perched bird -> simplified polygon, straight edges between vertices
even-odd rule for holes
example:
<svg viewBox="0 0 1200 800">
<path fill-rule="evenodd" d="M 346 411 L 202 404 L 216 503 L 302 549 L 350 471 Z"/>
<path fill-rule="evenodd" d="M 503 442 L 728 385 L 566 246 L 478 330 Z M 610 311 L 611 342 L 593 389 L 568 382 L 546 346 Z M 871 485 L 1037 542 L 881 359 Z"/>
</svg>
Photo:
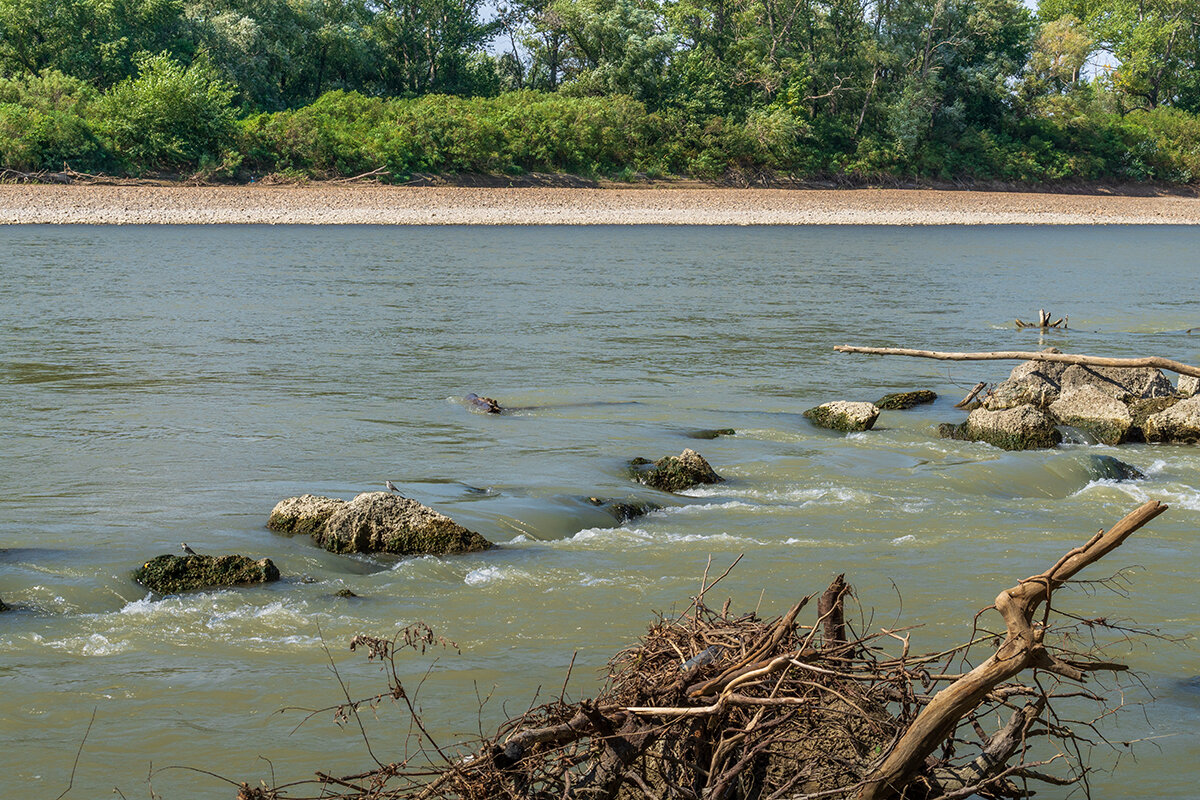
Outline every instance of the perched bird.
<svg viewBox="0 0 1200 800">
<path fill-rule="evenodd" d="M 181 544 L 182 549 L 186 555 L 197 555 L 197 553 L 185 542 Z"/>
<path fill-rule="evenodd" d="M 395 493 L 400 494 L 398 489 L 390 480 L 386 480 L 385 484 L 388 490 Z"/>
</svg>

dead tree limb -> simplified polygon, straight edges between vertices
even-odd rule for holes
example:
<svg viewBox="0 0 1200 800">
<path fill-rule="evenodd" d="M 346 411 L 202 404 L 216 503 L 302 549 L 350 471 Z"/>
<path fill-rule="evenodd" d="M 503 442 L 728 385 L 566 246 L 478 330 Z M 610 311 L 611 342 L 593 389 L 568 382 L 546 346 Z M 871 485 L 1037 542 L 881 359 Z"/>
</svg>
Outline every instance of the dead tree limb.
<svg viewBox="0 0 1200 800">
<path fill-rule="evenodd" d="M 865 347 L 844 345 L 837 345 L 833 350 L 840 352 L 876 355 L 893 355 L 957 361 L 1012 360 L 1042 361 L 1080 365 L 1119 368 L 1133 368 L 1152 367 L 1200 378 L 1200 367 L 1184 364 L 1180 362 L 1156 356 L 1137 358 L 1116 358 L 1049 352 L 1005 351 L 983 352 L 950 352 L 900 348 Z"/>
<path fill-rule="evenodd" d="M 997 652 L 967 674 L 938 693 L 920 713 L 883 762 L 870 776 L 858 800 L 883 800 L 899 795 L 926 764 L 926 760 L 953 732 L 961 720 L 979 705 L 994 688 L 1028 668 L 1035 667 L 1080 681 L 1086 673 L 1055 658 L 1043 645 L 1044 627 L 1033 619 L 1040 605 L 1049 602 L 1052 593 L 1082 569 L 1118 547 L 1127 537 L 1167 509 L 1167 505 L 1151 500 L 1126 515 L 1107 532 L 1101 531 L 1084 545 L 1070 551 L 1044 572 L 1026 579 L 996 596 L 995 607 L 1005 621 L 1007 634 Z"/>
</svg>

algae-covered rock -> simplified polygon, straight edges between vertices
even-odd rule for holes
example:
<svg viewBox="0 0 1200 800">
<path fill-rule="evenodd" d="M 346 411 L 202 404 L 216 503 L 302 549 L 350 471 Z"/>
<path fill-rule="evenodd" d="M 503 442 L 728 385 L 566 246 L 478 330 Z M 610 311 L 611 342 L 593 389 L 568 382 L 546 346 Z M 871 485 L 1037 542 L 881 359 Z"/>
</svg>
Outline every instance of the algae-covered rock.
<svg viewBox="0 0 1200 800">
<path fill-rule="evenodd" d="M 440 555 L 482 551 L 493 545 L 481 535 L 455 523 L 452 519 L 414 500 L 386 492 L 372 492 L 359 495 L 336 510 L 313 536 L 315 542 L 327 550 L 337 553 L 362 552 L 383 552 L 402 555 Z"/>
<path fill-rule="evenodd" d="M 1112 456 L 1096 454 L 1089 457 L 1089 473 L 1093 480 L 1110 480 L 1115 481 L 1142 480 L 1147 477 L 1141 470 Z"/>
<path fill-rule="evenodd" d="M 936 393 L 930 390 L 915 390 L 911 391 L 888 394 L 876 401 L 874 405 L 881 410 L 907 410 L 921 404 L 933 403 L 937 398 Z"/>
<path fill-rule="evenodd" d="M 270 559 L 264 558 L 256 561 L 241 555 L 210 556 L 206 555 L 161 555 L 147 562 L 134 573 L 134 579 L 151 590 L 161 594 L 170 594 L 188 590 L 234 586 L 275 581 L 280 578 L 280 573 Z"/>
<path fill-rule="evenodd" d="M 1190 397 L 1176 403 L 1162 411 L 1147 417 L 1142 426 L 1145 439 L 1150 442 L 1200 442 L 1200 397 Z"/>
<path fill-rule="evenodd" d="M 700 440 L 712 440 L 722 436 L 731 436 L 736 434 L 735 429 L 729 428 L 720 428 L 716 429 L 707 429 L 692 431 L 685 434 L 690 438 Z"/>
<path fill-rule="evenodd" d="M 301 496 L 288 498 L 278 503 L 271 512 L 267 525 L 269 529 L 288 534 L 314 534 L 320 531 L 329 517 L 340 508 L 346 505 L 346 500 L 306 494 Z"/>
<path fill-rule="evenodd" d="M 666 492 L 679 492 L 697 485 L 723 482 L 724 478 L 717 474 L 706 460 L 694 450 L 686 449 L 678 457 L 670 456 L 660 459 L 652 464 L 647 459 L 635 458 L 630 462 L 631 476 L 640 483 Z"/>
<path fill-rule="evenodd" d="M 879 414 L 879 409 L 874 403 L 835 401 L 804 411 L 803 415 L 817 426 L 834 430 L 848 432 L 868 431 L 874 424 Z"/>
<path fill-rule="evenodd" d="M 1071 426 L 1089 433 L 1102 443 L 1116 445 L 1125 441 L 1133 424 L 1133 418 L 1125 404 L 1109 394 L 1090 384 L 1084 384 L 1065 391 L 1048 409 L 1052 416 L 1062 424 Z"/>
<path fill-rule="evenodd" d="M 960 431 L 963 437 L 973 441 L 980 441 L 1005 450 L 1023 450 L 1055 447 L 1061 440 L 1061 433 L 1056 429 L 1054 420 L 1044 412 L 1030 405 L 1024 405 L 1009 409 L 993 411 L 982 408 L 972 411 Z"/>
</svg>

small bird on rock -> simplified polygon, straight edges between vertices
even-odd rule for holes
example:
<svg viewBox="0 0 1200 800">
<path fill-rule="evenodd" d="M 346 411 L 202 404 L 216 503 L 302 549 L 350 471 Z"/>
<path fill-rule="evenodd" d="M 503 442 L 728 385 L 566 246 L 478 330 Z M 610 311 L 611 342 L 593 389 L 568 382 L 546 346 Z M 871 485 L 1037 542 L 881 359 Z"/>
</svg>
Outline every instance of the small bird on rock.
<svg viewBox="0 0 1200 800">
<path fill-rule="evenodd" d="M 398 489 L 390 480 L 386 480 L 385 484 L 388 490 L 397 494 L 401 494 Z"/>
<path fill-rule="evenodd" d="M 181 544 L 182 549 L 186 555 L 197 555 L 197 553 L 185 542 Z"/>
</svg>

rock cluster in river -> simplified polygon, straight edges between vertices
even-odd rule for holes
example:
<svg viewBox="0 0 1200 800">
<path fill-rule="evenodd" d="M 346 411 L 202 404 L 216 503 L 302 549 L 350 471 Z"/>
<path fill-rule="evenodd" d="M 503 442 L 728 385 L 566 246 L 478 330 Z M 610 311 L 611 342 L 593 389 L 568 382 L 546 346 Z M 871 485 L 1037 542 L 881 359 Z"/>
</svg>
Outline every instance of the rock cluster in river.
<svg viewBox="0 0 1200 800">
<path fill-rule="evenodd" d="M 938 429 L 943 437 L 985 442 L 1009 451 L 1053 447 L 1063 439 L 1057 426 L 1068 426 L 1084 432 L 1103 444 L 1115 445 L 1130 441 L 1181 442 L 1200 441 L 1200 398 L 1179 399 L 1181 394 L 1195 391 L 1195 382 L 1180 380 L 1183 391 L 1179 393 L 1162 372 L 1153 368 L 1107 368 L 1029 360 L 1015 367 L 1007 380 L 997 386 L 961 425 L 945 424 Z"/>
<path fill-rule="evenodd" d="M 134 573 L 134 579 L 149 589 L 160 594 L 172 594 L 182 591 L 277 581 L 281 574 L 270 559 L 264 558 L 256 561 L 242 555 L 211 556 L 207 555 L 161 555 L 147 562 Z"/>
<path fill-rule="evenodd" d="M 278 531 L 309 533 L 317 544 L 334 553 L 383 552 L 401 555 L 441 555 L 480 551 L 493 546 L 483 536 L 456 523 L 448 517 L 414 500 L 386 492 L 371 492 L 359 495 L 349 502 L 311 496 L 287 499 L 278 504 L 272 512 L 268 525 Z"/>
<path fill-rule="evenodd" d="M 691 449 L 686 449 L 678 456 L 668 456 L 653 462 L 643 458 L 635 458 L 630 462 L 631 476 L 640 483 L 663 491 L 676 493 L 698 485 L 724 482 L 724 478 L 716 473 L 708 462 L 698 453 Z"/>
</svg>

